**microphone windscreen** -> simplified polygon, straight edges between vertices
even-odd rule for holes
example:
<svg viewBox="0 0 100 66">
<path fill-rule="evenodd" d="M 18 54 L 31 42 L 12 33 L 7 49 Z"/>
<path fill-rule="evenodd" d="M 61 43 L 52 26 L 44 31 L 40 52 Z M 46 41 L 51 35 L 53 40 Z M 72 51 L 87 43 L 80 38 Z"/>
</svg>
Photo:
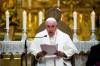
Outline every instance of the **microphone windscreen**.
<svg viewBox="0 0 100 66">
<path fill-rule="evenodd" d="M 47 35 L 44 35 L 44 37 L 47 37 Z"/>
</svg>

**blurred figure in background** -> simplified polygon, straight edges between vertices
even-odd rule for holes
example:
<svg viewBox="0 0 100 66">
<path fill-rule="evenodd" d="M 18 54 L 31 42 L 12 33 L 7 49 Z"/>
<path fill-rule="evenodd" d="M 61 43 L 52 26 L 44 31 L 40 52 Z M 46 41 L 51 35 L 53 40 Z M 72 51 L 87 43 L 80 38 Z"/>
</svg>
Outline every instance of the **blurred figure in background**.
<svg viewBox="0 0 100 66">
<path fill-rule="evenodd" d="M 100 41 L 99 44 L 92 47 L 91 48 L 90 52 L 88 56 L 87 63 L 86 61 L 86 66 L 100 66 Z"/>
</svg>

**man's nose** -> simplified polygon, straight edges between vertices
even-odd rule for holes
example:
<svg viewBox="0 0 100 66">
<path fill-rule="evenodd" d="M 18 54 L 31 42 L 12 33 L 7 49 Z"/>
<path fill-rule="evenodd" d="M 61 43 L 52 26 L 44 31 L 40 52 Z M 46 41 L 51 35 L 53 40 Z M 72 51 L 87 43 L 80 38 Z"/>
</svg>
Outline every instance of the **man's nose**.
<svg viewBox="0 0 100 66">
<path fill-rule="evenodd" d="M 51 31 L 54 29 L 50 28 L 48 29 Z"/>
</svg>

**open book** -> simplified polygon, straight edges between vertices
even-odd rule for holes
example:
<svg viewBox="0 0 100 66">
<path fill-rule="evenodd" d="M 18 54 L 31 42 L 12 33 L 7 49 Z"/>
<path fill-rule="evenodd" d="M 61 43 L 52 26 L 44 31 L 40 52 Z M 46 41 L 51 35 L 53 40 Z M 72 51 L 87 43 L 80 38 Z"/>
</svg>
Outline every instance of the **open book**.
<svg viewBox="0 0 100 66">
<path fill-rule="evenodd" d="M 58 49 L 58 45 L 52 45 L 42 44 L 41 46 L 41 50 L 44 51 L 48 52 L 47 53 L 47 55 L 54 55 L 54 52 L 55 54 Z"/>
</svg>

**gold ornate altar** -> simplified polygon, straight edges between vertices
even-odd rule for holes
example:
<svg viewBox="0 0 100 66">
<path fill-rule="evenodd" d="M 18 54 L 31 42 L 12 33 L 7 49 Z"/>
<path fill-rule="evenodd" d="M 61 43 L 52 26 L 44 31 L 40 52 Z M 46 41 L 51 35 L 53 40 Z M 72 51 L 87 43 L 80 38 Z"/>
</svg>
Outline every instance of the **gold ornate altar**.
<svg viewBox="0 0 100 66">
<path fill-rule="evenodd" d="M 3 15 L 1 16 L 0 17 L 0 33 L 1 33 L 0 35 L 3 35 L 2 31 L 3 32 L 4 32 L 5 24 L 6 23 L 5 20 L 6 20 L 5 17 L 5 11 L 8 10 L 10 11 L 10 33 L 11 37 L 9 37 L 13 40 L 17 40 L 15 38 L 16 36 L 17 38 L 18 39 L 20 37 L 21 33 L 22 29 L 22 11 L 25 10 L 26 10 L 28 18 L 27 16 L 27 34 L 29 37 L 34 36 L 39 26 L 38 23 L 38 12 L 41 11 L 44 13 L 43 19 L 43 23 L 46 17 L 47 17 L 46 14 L 47 10 L 50 8 L 56 7 L 60 9 L 61 13 L 61 18 L 60 18 L 66 25 L 66 26 L 70 27 L 71 30 L 73 30 L 73 11 L 77 11 L 78 15 L 78 30 L 77 34 L 78 34 L 80 40 L 88 40 L 90 39 L 91 31 L 91 22 L 90 15 L 93 9 L 95 11 L 96 15 L 96 22 L 95 20 L 96 28 L 95 33 L 98 40 L 100 39 L 99 37 L 100 35 L 100 30 L 98 24 L 99 23 L 100 25 L 100 11 L 99 13 L 100 9 L 100 4 L 99 6 L 100 1 L 98 0 L 89 1 L 85 0 L 84 1 L 76 0 L 34 0 L 36 1 L 30 0 L 1 0 L 0 3 L 0 15 Z M 58 15 L 54 17 L 59 17 L 59 15 Z M 1 37 L 0 37 L 1 39 L 3 38 Z M 86 35 L 87 33 L 87 37 Z M 14 35 L 15 37 L 13 37 Z M 17 36 L 18 36 L 19 36 L 18 38 Z"/>
<path fill-rule="evenodd" d="M 5 12 L 8 10 L 10 14 L 9 22 L 10 20 L 9 28 L 10 26 L 9 33 L 9 37 L 11 41 L 9 42 L 10 41 L 6 42 L 5 40 L 4 44 L 3 44 L 5 48 L 9 46 L 9 47 L 13 48 L 14 46 L 12 45 L 19 45 L 19 47 L 23 48 L 23 46 L 21 46 L 21 39 L 23 32 L 23 16 L 22 14 L 24 10 L 27 12 L 27 26 L 26 33 L 28 37 L 34 37 L 36 33 L 43 29 L 44 28 L 43 26 L 46 18 L 51 16 L 56 18 L 59 23 L 58 25 L 61 26 L 64 31 L 69 33 L 72 39 L 74 27 L 73 12 L 76 11 L 77 13 L 77 35 L 80 41 L 80 42 L 74 45 L 78 46 L 78 50 L 79 48 L 81 52 L 83 50 L 87 51 L 91 46 L 89 45 L 83 45 L 86 44 L 95 44 L 95 42 L 91 42 L 89 41 L 92 33 L 91 26 L 91 12 L 94 11 L 95 13 L 95 32 L 94 32 L 96 36 L 96 40 L 100 41 L 100 0 L 0 0 L 0 48 L 2 47 L 1 43 L 2 43 L 5 37 L 6 32 L 6 19 Z M 7 52 L 8 50 L 8 54 L 5 54 L 4 52 L 3 57 L 0 53 L 0 65 L 5 66 L 9 66 L 7 65 L 14 66 L 21 66 L 21 56 L 18 52 L 14 55 L 10 52 L 10 48 L 9 50 L 6 49 Z M 42 22 L 43 22 L 40 26 L 39 23 L 39 13 L 41 12 L 43 13 L 42 18 Z M 32 66 L 31 65 L 30 61 L 31 57 L 32 56 L 28 55 L 28 66 Z M 83 56 L 81 60 L 81 56 L 78 56 L 79 59 L 80 57 L 79 62 L 80 60 L 82 61 L 86 60 L 86 58 L 84 59 Z M 22 63 L 23 65 L 24 66 L 25 66 L 25 58 Z M 85 50 L 84 47 L 85 47 L 89 48 Z M 59 11 L 59 12 L 55 10 L 56 9 L 60 10 Z M 63 27 L 61 24 L 61 22 L 64 25 Z M 8 44 L 8 46 L 4 45 L 6 44 Z M 17 50 L 19 49 L 15 50 L 13 51 L 19 51 Z M 83 66 L 85 66 L 84 63 L 85 63 L 84 61 Z M 5 51 L 5 49 L 2 50 Z M 30 38 L 29 40 L 31 40 Z M 83 58 L 84 60 L 82 60 Z"/>
</svg>

